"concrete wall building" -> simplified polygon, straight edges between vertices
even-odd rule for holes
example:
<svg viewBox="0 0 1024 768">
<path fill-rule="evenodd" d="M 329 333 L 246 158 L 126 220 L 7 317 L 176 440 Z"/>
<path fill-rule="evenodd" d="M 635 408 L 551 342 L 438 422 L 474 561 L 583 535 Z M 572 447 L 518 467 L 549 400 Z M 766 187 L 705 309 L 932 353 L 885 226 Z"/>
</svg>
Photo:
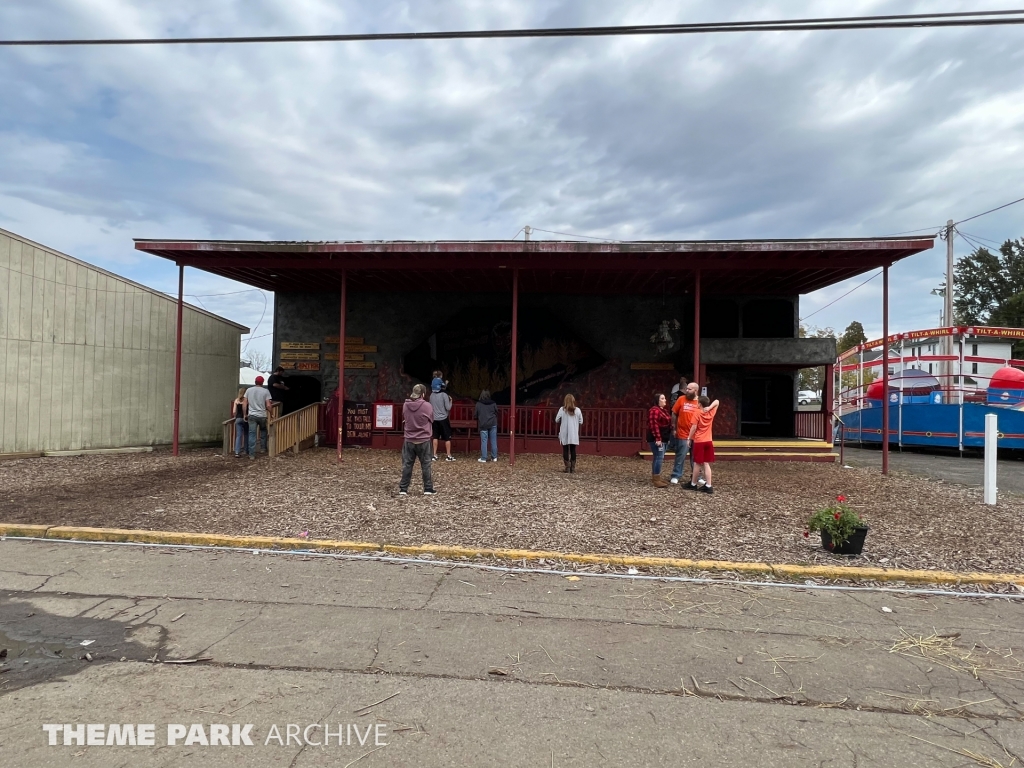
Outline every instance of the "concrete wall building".
<svg viewBox="0 0 1024 768">
<path fill-rule="evenodd" d="M 0 446 L 0 454 L 80 450 L 169 444 L 172 436 L 176 321 L 176 301 L 161 293 L 0 229 Z M 181 407 L 181 442 L 217 441 L 238 383 L 240 336 L 249 329 L 187 304 L 184 309 Z"/>
</svg>

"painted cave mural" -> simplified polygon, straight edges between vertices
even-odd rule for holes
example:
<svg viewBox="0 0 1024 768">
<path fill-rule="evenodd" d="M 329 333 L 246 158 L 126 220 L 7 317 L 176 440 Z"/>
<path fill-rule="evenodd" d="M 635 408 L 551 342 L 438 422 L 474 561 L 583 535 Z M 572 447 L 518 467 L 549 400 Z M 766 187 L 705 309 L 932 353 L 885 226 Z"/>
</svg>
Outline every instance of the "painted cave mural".
<svg viewBox="0 0 1024 768">
<path fill-rule="evenodd" d="M 476 398 L 482 389 L 489 389 L 498 404 L 510 403 L 511 324 L 507 307 L 481 308 L 462 309 L 449 319 L 404 358 L 404 371 L 415 379 L 430 382 L 433 369 L 441 369 L 450 383 L 447 391 L 454 397 Z M 576 377 L 602 365 L 605 359 L 578 337 L 568 325 L 553 313 L 544 309 L 533 308 L 520 316 L 517 401 L 526 403 Z"/>
</svg>

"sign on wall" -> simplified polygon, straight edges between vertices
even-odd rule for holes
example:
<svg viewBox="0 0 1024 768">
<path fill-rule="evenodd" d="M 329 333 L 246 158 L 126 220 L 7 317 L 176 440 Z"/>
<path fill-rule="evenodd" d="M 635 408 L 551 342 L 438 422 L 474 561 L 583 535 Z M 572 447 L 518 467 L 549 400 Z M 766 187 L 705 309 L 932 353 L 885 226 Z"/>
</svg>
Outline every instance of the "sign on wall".
<svg viewBox="0 0 1024 768">
<path fill-rule="evenodd" d="M 319 361 L 321 355 L 317 352 L 283 352 L 279 355 L 281 360 L 298 361 Z"/>
<path fill-rule="evenodd" d="M 295 367 L 296 370 L 305 371 L 320 371 L 320 362 L 298 362 Z"/>
<path fill-rule="evenodd" d="M 320 343 L 304 342 L 280 342 L 280 349 L 285 350 L 320 350 Z"/>
<path fill-rule="evenodd" d="M 394 429 L 395 423 L 395 404 L 390 404 L 379 403 L 374 405 L 374 429 Z"/>
<path fill-rule="evenodd" d="M 364 344 L 364 337 L 345 336 L 346 345 L 353 344 Z M 324 343 L 329 344 L 339 344 L 339 336 L 335 335 L 336 336 L 326 336 L 324 339 Z"/>
<path fill-rule="evenodd" d="M 358 445 L 370 445 L 372 441 L 372 424 L 370 408 L 370 404 L 345 401 L 344 408 L 344 428 L 343 439 L 345 444 Z"/>
</svg>

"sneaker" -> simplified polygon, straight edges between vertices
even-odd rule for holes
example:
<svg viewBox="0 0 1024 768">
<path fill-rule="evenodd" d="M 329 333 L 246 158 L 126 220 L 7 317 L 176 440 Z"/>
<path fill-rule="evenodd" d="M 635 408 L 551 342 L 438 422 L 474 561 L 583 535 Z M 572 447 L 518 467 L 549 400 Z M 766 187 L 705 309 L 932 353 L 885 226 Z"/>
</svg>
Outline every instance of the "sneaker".
<svg viewBox="0 0 1024 768">
<path fill-rule="evenodd" d="M 487 460 L 483 458 L 479 458 L 477 461 L 479 462 L 477 463 L 487 463 Z"/>
<path fill-rule="evenodd" d="M 440 458 L 436 455 L 433 455 L 432 457 L 432 461 L 438 461 L 439 459 Z"/>
<path fill-rule="evenodd" d="M 490 460 L 493 462 L 498 462 L 498 457 L 495 457 Z"/>
<path fill-rule="evenodd" d="M 704 493 L 708 494 L 712 494 L 713 493 L 713 489 L 711 485 L 704 484 L 706 485 L 702 486 L 699 490 Z"/>
<path fill-rule="evenodd" d="M 400 490 L 399 492 L 399 496 L 406 496 L 408 495 L 407 491 Z"/>
<path fill-rule="evenodd" d="M 691 482 L 689 482 L 684 485 L 684 489 L 694 491 L 699 490 L 700 486 L 696 485 Z"/>
<path fill-rule="evenodd" d="M 430 489 L 432 490 L 426 490 L 422 493 L 425 495 L 436 495 L 437 491 Z"/>
<path fill-rule="evenodd" d="M 445 458 L 445 461 L 452 462 L 456 461 L 455 457 L 451 455 L 447 455 Z"/>
<path fill-rule="evenodd" d="M 672 477 L 674 478 L 670 478 L 670 483 L 673 484 L 678 484 L 679 482 L 679 478 L 678 478 Z"/>
</svg>

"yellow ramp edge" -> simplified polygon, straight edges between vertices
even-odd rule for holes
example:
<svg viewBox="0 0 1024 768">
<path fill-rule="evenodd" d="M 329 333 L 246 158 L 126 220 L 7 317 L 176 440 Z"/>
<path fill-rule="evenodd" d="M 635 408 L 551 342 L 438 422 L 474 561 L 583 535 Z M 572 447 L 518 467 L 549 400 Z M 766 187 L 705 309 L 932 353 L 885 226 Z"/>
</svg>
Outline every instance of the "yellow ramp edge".
<svg viewBox="0 0 1024 768">
<path fill-rule="evenodd" d="M 835 565 L 806 565 L 636 556 L 595 553 L 569 553 L 554 551 L 487 548 L 441 545 L 394 545 L 371 542 L 254 536 L 236 536 L 200 533 L 153 531 L 83 527 L 0 524 L 0 535 L 11 537 L 38 537 L 74 541 L 97 541 L 288 550 L 321 550 L 367 552 L 385 552 L 397 555 L 416 556 L 428 555 L 441 558 L 492 558 L 510 561 L 535 561 L 541 559 L 587 564 L 616 565 L 626 567 L 667 568 L 711 572 L 735 572 L 747 574 L 766 574 L 797 579 L 802 578 L 890 581 L 942 584 L 1013 584 L 1024 587 L 1024 574 L 911 570 Z"/>
</svg>

